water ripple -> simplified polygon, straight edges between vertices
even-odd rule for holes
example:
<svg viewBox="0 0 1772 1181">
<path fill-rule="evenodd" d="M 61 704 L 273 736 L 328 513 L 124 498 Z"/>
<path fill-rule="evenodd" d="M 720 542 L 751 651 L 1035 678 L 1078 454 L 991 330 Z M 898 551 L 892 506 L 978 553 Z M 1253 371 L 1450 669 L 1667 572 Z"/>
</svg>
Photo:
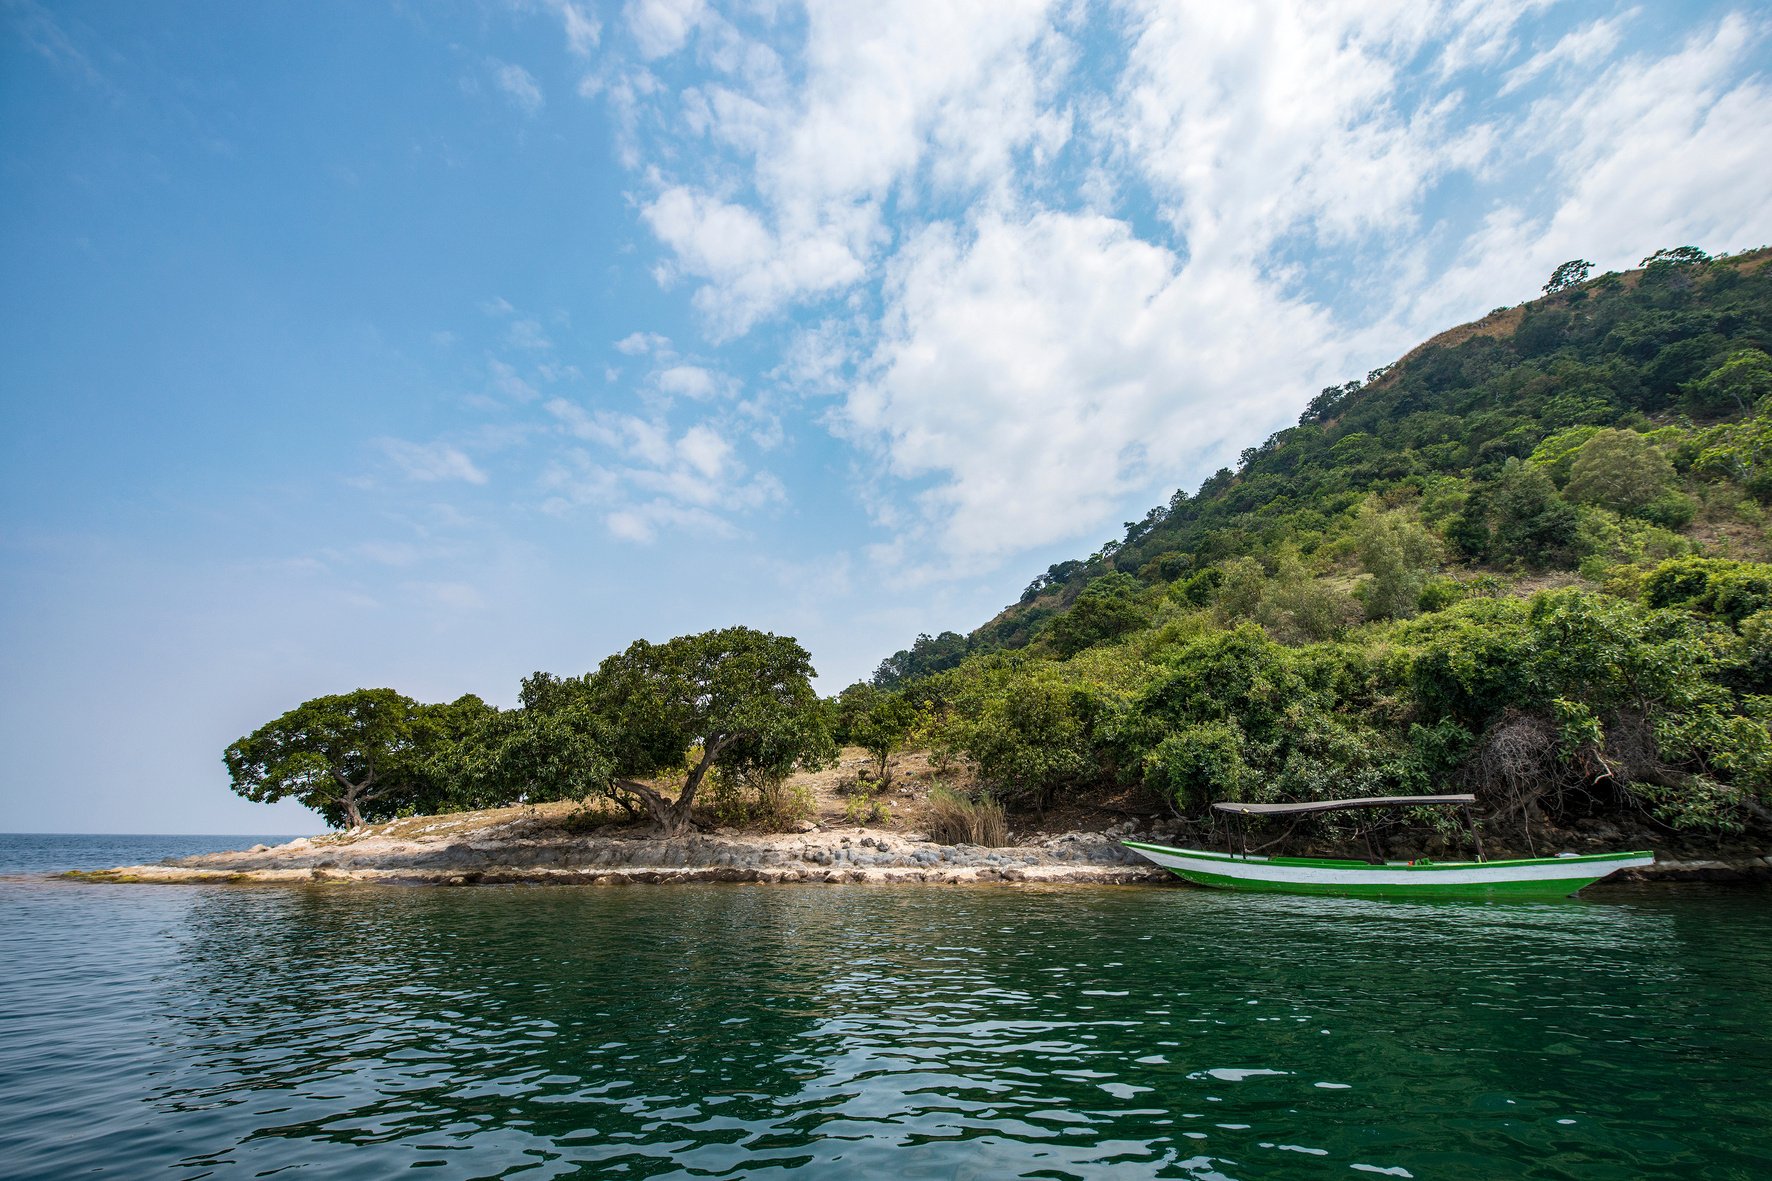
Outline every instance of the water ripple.
<svg viewBox="0 0 1772 1181">
<path fill-rule="evenodd" d="M 1772 925 L 1764 894 L 1616 891 L 1608 904 L 1412 904 L 1228 896 L 1190 890 L 774 889 L 707 885 L 648 890 L 509 888 L 462 890 L 128 888 L 12 883 L 0 887 L 12 968 L 0 986 L 0 1176 L 380 1176 L 412 1166 L 439 1178 L 670 1177 L 1153 1178 L 1758 1176 L 1772 1138 L 1772 1109 L 1758 1080 L 1772 1050 Z"/>
</svg>

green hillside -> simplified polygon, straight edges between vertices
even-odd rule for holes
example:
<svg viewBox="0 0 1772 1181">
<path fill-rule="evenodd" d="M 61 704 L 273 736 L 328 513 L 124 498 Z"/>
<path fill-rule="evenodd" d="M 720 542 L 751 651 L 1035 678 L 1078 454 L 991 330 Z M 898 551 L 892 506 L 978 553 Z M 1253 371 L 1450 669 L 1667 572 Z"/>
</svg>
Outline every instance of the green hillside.
<svg viewBox="0 0 1772 1181">
<path fill-rule="evenodd" d="M 1580 263 L 1560 268 L 1545 297 L 1445 333 L 1364 379 L 1322 391 L 1293 426 L 1242 452 L 1239 463 L 1157 507 L 1091 556 L 1049 567 L 1014 604 L 969 635 L 923 636 L 838 700 L 837 737 L 924 744 L 973 766 L 981 787 L 1016 807 L 1135 789 L 1187 816 L 1216 799 L 1273 800 L 1475 789 L 1501 817 L 1632 810 L 1670 827 L 1731 830 L 1758 821 L 1772 784 L 1772 576 L 1765 519 L 1772 483 L 1772 250 L 1712 259 L 1691 247 L 1658 252 L 1638 270 L 1589 278 Z"/>
</svg>

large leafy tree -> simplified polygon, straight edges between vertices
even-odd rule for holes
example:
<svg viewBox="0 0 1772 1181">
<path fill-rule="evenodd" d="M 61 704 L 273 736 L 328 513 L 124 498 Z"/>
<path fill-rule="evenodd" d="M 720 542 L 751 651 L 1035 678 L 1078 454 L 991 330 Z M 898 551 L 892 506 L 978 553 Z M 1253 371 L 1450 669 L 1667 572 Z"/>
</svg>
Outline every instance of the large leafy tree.
<svg viewBox="0 0 1772 1181">
<path fill-rule="evenodd" d="M 597 712 L 588 677 L 561 677 L 538 671 L 521 682 L 520 709 L 502 712 L 483 729 L 468 769 L 469 794 L 477 807 L 520 801 L 531 803 L 607 795 L 626 805 L 628 797 L 612 789 L 606 724 Z"/>
<path fill-rule="evenodd" d="M 450 721 L 437 711 L 454 707 L 427 707 L 388 688 L 319 697 L 306 702 L 231 744 L 223 754 L 234 791 L 252 801 L 271 802 L 291 798 L 320 813 L 329 823 L 359 827 L 368 819 L 382 819 L 425 802 L 437 791 L 436 752 L 448 735 Z M 469 713 L 468 704 L 456 703 Z"/>
<path fill-rule="evenodd" d="M 1675 479 L 1673 466 L 1659 447 L 1640 433 L 1628 430 L 1604 429 L 1594 434 L 1580 447 L 1573 460 L 1570 479 L 1564 491 L 1568 499 L 1581 503 L 1594 504 L 1626 514 L 1638 514 L 1668 492 Z"/>
<path fill-rule="evenodd" d="M 590 679 L 591 696 L 604 723 L 613 788 L 637 798 L 666 834 L 679 833 L 689 825 L 698 789 L 713 769 L 739 778 L 822 765 L 834 754 L 824 710 L 810 682 L 814 673 L 808 653 L 793 639 L 735 626 L 654 644 L 642 640 L 604 661 Z M 643 779 L 685 773 L 684 785 L 673 802 Z"/>
</svg>

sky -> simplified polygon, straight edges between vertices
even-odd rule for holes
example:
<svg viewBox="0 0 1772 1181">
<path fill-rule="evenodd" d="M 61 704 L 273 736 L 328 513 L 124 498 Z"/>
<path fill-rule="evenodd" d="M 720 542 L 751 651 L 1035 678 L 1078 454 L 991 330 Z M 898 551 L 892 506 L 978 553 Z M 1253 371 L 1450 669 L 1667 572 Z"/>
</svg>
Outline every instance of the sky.
<svg viewBox="0 0 1772 1181">
<path fill-rule="evenodd" d="M 923 633 L 981 625 L 1052 562 L 1084 555 L 1286 424 L 1318 390 L 1386 364 L 1435 332 L 1532 297 L 1562 260 L 1621 270 L 1663 246 L 1736 251 L 1772 242 L 1772 8 L 1764 3 L 1413 0 L 1044 2 L 591 0 L 95 3 L 0 0 L 0 831 L 313 832 L 311 813 L 234 798 L 220 759 L 225 745 L 309 697 L 383 685 L 431 702 L 471 692 L 508 706 L 528 672 L 582 673 L 625 645 L 739 623 L 799 638 L 832 694 Z"/>
</svg>

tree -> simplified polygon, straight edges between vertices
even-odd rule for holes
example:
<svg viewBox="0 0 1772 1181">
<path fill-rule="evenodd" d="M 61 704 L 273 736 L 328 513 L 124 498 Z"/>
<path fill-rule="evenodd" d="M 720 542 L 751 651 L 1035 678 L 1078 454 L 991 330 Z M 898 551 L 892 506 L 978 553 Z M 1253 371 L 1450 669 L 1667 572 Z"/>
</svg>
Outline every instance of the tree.
<svg viewBox="0 0 1772 1181">
<path fill-rule="evenodd" d="M 1355 524 L 1355 538 L 1360 560 L 1372 580 L 1360 590 L 1368 619 L 1406 618 L 1417 613 L 1420 594 L 1442 559 L 1442 547 L 1437 537 L 1402 510 L 1379 511 L 1367 503 Z"/>
<path fill-rule="evenodd" d="M 697 791 L 712 769 L 737 777 L 823 765 L 834 754 L 821 704 L 809 681 L 814 673 L 808 654 L 796 641 L 741 626 L 676 638 L 658 646 L 642 640 L 604 661 L 590 679 L 591 697 L 604 725 L 613 788 L 637 798 L 667 836 L 682 832 L 690 821 Z M 641 779 L 681 771 L 687 776 L 674 802 Z"/>
<path fill-rule="evenodd" d="M 1625 514 L 1638 514 L 1666 494 L 1675 478 L 1673 466 L 1658 446 L 1635 431 L 1608 429 L 1597 432 L 1580 447 L 1573 462 L 1569 481 L 1564 490 L 1569 499 L 1579 503 L 1598 505 Z"/>
<path fill-rule="evenodd" d="M 1517 458 L 1508 460 L 1488 502 L 1494 519 L 1489 551 L 1491 560 L 1517 560 L 1530 567 L 1565 566 L 1574 562 L 1579 520 L 1576 510 L 1559 497 L 1553 481 L 1541 469 L 1522 464 Z"/>
<path fill-rule="evenodd" d="M 899 688 L 907 682 L 943 671 L 958 665 L 969 652 L 972 643 L 967 637 L 951 631 L 945 631 L 933 638 L 926 633 L 920 634 L 910 648 L 895 653 L 879 665 L 871 680 L 874 687 L 881 689 Z"/>
<path fill-rule="evenodd" d="M 902 747 L 915 727 L 919 716 L 915 706 L 903 693 L 874 691 L 864 707 L 860 709 L 849 719 L 848 734 L 851 741 L 867 750 L 876 763 L 878 781 L 883 788 L 890 783 L 889 757 Z"/>
<path fill-rule="evenodd" d="M 1687 245 L 1675 248 L 1663 248 L 1642 259 L 1639 265 L 1644 268 L 1660 265 L 1670 265 L 1679 266 L 1696 264 L 1711 261 L 1708 253 L 1694 246 Z"/>
<path fill-rule="evenodd" d="M 1142 625 L 1147 613 L 1138 598 L 1143 586 L 1133 576 L 1115 571 L 1097 578 L 1086 587 L 1066 613 L 1053 621 L 1048 633 L 1054 649 L 1062 656 L 1067 658 L 1095 644 L 1117 637 Z"/>
<path fill-rule="evenodd" d="M 1574 288 L 1586 281 L 1594 264 L 1590 260 L 1577 259 L 1562 263 L 1554 271 L 1542 290 L 1547 296 Z"/>
<path fill-rule="evenodd" d="M 468 767 L 469 794 L 477 806 L 495 806 L 520 801 L 532 803 L 606 795 L 631 809 L 630 797 L 612 788 L 612 768 L 605 739 L 606 725 L 596 712 L 588 677 L 564 678 L 538 671 L 521 682 L 520 707 L 491 718 L 482 732 L 475 759 Z"/>
<path fill-rule="evenodd" d="M 1042 664 L 1026 668 L 1004 668 L 969 685 L 959 699 L 947 739 L 975 763 L 980 781 L 1006 802 L 1025 803 L 1042 808 L 1056 791 L 1092 779 L 1099 769 L 1090 734 L 1088 693 L 1068 683 L 1056 665 Z"/>
<path fill-rule="evenodd" d="M 1744 415 L 1772 393 L 1772 357 L 1757 348 L 1738 350 L 1725 362 L 1702 378 L 1686 386 L 1685 397 L 1688 408 L 1694 413 L 1708 416 L 1738 411 Z"/>
<path fill-rule="evenodd" d="M 441 730 L 431 709 L 384 687 L 312 699 L 231 744 L 223 754 L 234 792 L 256 802 L 273 802 L 290 797 L 321 814 L 330 823 L 361 827 L 366 817 L 387 818 L 418 799 L 430 782 L 426 760 L 432 754 Z"/>
</svg>

